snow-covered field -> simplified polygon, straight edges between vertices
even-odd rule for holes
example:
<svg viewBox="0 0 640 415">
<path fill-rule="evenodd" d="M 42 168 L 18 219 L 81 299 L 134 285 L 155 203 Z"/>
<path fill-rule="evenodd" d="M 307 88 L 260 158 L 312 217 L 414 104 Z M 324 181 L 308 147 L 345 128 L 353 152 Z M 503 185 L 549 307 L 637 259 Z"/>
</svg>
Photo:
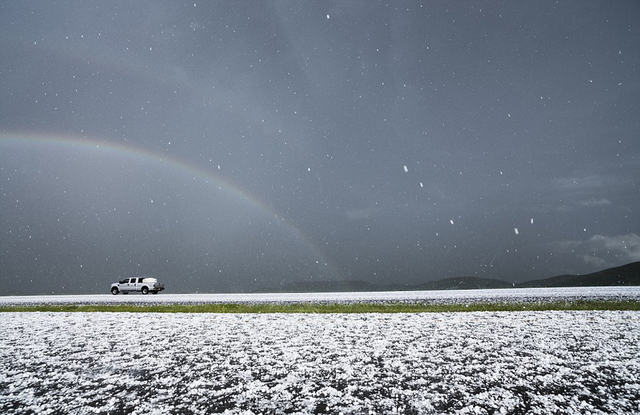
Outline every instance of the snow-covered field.
<svg viewBox="0 0 640 415">
<path fill-rule="evenodd" d="M 640 413 L 640 313 L 629 311 L 432 313 L 420 314 L 192 314 L 62 313 L 0 313 L 0 413 L 119 413 L 329 413 L 420 413 L 503 414 Z"/>
<path fill-rule="evenodd" d="M 526 302 L 535 301 L 596 299 L 613 300 L 640 300 L 640 286 L 614 286 L 612 287 L 594 287 L 498 289 L 464 290 L 369 292 L 305 293 L 226 294 L 179 294 L 163 293 L 156 295 L 143 295 L 139 294 L 119 295 L 104 294 L 94 295 L 57 295 L 35 296 L 0 296 L 0 305 L 74 304 L 103 304 L 140 303 L 179 303 L 183 304 L 240 302 L 250 303 L 323 302 L 394 302 L 398 301 L 440 303 L 514 301 Z"/>
</svg>

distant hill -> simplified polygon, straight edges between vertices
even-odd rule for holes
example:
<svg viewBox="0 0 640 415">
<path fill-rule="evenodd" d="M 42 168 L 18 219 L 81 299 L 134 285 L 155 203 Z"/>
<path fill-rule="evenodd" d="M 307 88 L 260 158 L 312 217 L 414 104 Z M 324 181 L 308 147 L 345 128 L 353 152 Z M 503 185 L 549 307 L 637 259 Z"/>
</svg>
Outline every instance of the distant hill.
<svg viewBox="0 0 640 415">
<path fill-rule="evenodd" d="M 405 290 L 409 291 L 422 290 L 448 290 L 471 289 L 502 288 L 512 287 L 513 284 L 502 280 L 474 277 L 458 277 L 456 278 L 447 278 L 415 285 L 386 285 L 376 284 L 363 281 L 352 280 L 346 281 L 316 281 L 296 282 L 284 285 L 276 289 L 262 290 L 272 292 L 344 292 L 367 291 L 392 291 Z"/>
<path fill-rule="evenodd" d="M 368 291 L 372 292 L 379 291 L 395 291 L 404 290 L 408 291 L 425 290 L 449 290 L 472 289 L 503 288 L 512 287 L 513 284 L 502 280 L 474 277 L 460 277 L 456 278 L 447 278 L 435 281 L 431 281 L 416 285 L 410 285 L 390 284 L 388 285 L 376 284 L 363 281 L 314 281 L 296 282 L 283 285 L 277 288 L 271 288 L 259 291 L 263 292 L 345 292 Z"/>
<path fill-rule="evenodd" d="M 513 284 L 499 279 L 494 279 L 474 277 L 459 277 L 455 278 L 447 278 L 424 283 L 414 286 L 413 290 L 445 290 L 468 289 L 479 289 L 504 288 L 513 287 Z"/>
<path fill-rule="evenodd" d="M 568 287 L 591 286 L 616 286 L 623 285 L 636 286 L 640 285 L 640 262 L 635 262 L 619 267 L 611 268 L 585 275 L 563 275 L 542 279 L 533 280 L 514 284 L 503 280 L 477 277 L 466 277 L 446 278 L 413 285 L 389 284 L 376 284 L 363 281 L 301 281 L 261 290 L 261 292 L 340 292 L 377 291 L 395 291 L 404 290 L 408 291 L 423 290 L 448 290 L 505 288 L 516 287 L 520 288 L 539 287 Z"/>
<path fill-rule="evenodd" d="M 635 262 L 623 266 L 607 269 L 589 274 L 581 275 L 563 275 L 542 279 L 534 280 L 516 284 L 516 287 L 526 288 L 529 287 L 563 287 L 586 286 L 615 286 L 624 285 L 635 286 L 640 285 L 640 262 Z"/>
<path fill-rule="evenodd" d="M 363 281 L 301 281 L 283 285 L 276 289 L 261 290 L 265 292 L 346 292 L 369 291 L 383 291 L 383 286 Z"/>
</svg>

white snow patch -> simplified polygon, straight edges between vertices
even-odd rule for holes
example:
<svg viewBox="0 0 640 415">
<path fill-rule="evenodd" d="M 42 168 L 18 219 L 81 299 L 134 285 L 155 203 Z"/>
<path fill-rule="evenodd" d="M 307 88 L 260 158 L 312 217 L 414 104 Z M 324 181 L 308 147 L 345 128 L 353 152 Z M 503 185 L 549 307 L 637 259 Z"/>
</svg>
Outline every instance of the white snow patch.
<svg viewBox="0 0 640 415">
<path fill-rule="evenodd" d="M 391 314 L 238 314 L 0 313 L 0 383 L 0 411 L 7 413 L 19 408 L 24 413 L 65 413 L 77 408 L 96 413 L 346 413 L 535 413 L 637 413 L 640 389 L 640 322 L 635 311 L 559 311 L 555 312 L 499 312 Z M 122 329 L 123 321 L 143 323 L 131 329 Z"/>
</svg>

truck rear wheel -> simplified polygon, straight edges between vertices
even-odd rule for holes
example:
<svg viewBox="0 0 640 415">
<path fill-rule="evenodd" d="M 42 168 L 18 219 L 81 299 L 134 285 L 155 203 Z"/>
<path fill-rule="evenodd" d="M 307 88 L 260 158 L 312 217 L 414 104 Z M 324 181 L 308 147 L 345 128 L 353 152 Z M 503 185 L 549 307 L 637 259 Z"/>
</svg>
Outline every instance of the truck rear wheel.
<svg viewBox="0 0 640 415">
<path fill-rule="evenodd" d="M 117 295 L 119 293 L 119 289 L 117 287 L 113 287 L 111 290 L 111 292 L 113 295 Z"/>
<path fill-rule="evenodd" d="M 142 287 L 142 294 L 146 295 L 147 293 L 148 295 L 149 291 L 148 287 L 144 286 L 146 287 Z"/>
</svg>

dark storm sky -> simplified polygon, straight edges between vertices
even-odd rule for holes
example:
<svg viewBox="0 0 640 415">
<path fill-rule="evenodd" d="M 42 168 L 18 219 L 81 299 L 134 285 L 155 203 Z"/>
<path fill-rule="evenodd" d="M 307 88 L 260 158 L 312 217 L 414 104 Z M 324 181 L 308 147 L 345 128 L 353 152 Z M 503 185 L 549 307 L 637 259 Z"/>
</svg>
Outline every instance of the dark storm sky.
<svg viewBox="0 0 640 415">
<path fill-rule="evenodd" d="M 246 290 L 301 280 L 351 279 L 383 283 L 411 283 L 453 276 L 484 276 L 516 281 L 568 273 L 584 273 L 640 260 L 640 3 L 636 1 L 387 1 L 215 1 L 1 1 L 0 5 L 0 293 L 107 292 L 109 283 L 129 274 L 155 275 L 174 292 Z"/>
</svg>

